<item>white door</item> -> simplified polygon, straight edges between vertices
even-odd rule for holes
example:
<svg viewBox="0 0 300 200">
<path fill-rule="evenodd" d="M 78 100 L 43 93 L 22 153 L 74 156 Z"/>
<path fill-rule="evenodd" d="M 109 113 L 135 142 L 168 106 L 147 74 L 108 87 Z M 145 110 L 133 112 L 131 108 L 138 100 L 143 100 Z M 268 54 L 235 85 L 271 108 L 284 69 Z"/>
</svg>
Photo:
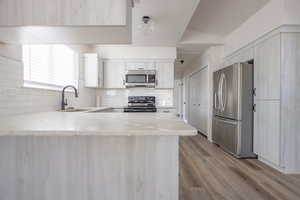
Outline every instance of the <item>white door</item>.
<svg viewBox="0 0 300 200">
<path fill-rule="evenodd" d="M 208 115 L 208 68 L 206 67 L 200 71 L 200 82 L 199 87 L 200 85 L 199 96 L 199 110 L 200 120 L 199 118 L 200 124 L 200 132 L 201 132 L 206 135 L 207 135 L 207 131 Z"/>
<path fill-rule="evenodd" d="M 198 119 L 197 115 L 197 111 L 194 109 L 198 108 L 196 106 L 197 99 L 196 98 L 196 79 L 193 77 L 195 76 L 191 76 L 189 80 L 189 106 L 188 104 L 189 109 L 188 120 L 189 124 L 193 126 L 198 129 L 197 124 L 197 119 Z"/>
<path fill-rule="evenodd" d="M 206 135 L 207 135 L 208 112 L 208 70 L 207 68 L 203 68 L 203 69 L 195 73 L 190 77 L 189 86 L 189 123 L 196 128 L 202 133 Z"/>
<path fill-rule="evenodd" d="M 118 61 L 105 61 L 104 64 L 104 88 L 125 88 L 125 67 L 124 62 Z"/>
<path fill-rule="evenodd" d="M 176 114 L 181 118 L 183 118 L 182 103 L 182 97 L 183 99 L 182 90 L 182 80 L 175 80 L 175 85 L 173 95 L 174 101 L 174 105 L 176 108 Z"/>
<path fill-rule="evenodd" d="M 189 78 L 185 77 L 183 79 L 183 106 L 182 104 L 183 112 L 183 119 L 186 123 L 188 120 L 189 115 L 188 117 L 189 110 L 188 108 L 189 104 L 188 99 L 189 101 Z"/>
</svg>

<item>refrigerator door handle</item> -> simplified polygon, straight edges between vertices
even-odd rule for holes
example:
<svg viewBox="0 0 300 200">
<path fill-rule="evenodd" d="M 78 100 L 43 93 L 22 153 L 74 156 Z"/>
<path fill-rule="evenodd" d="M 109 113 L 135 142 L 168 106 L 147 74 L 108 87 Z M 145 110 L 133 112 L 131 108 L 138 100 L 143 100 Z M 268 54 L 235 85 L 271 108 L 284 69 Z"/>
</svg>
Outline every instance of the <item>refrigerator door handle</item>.
<svg viewBox="0 0 300 200">
<path fill-rule="evenodd" d="M 222 83 L 223 85 L 222 80 L 222 74 L 219 80 L 218 91 L 218 109 L 222 111 Z"/>
<path fill-rule="evenodd" d="M 227 97 L 226 99 L 227 95 L 226 97 L 227 93 L 227 83 L 226 76 L 225 73 L 223 77 L 222 92 L 222 100 L 223 106 L 222 104 L 223 110 L 224 111 L 225 111 L 227 102 Z M 224 94 L 223 92 L 224 90 Z M 223 99 L 224 97 L 224 101 Z"/>
<path fill-rule="evenodd" d="M 236 125 L 238 124 L 238 121 L 236 121 L 228 119 L 222 119 L 218 117 L 215 117 L 215 119 L 221 122 L 229 124 Z"/>
<path fill-rule="evenodd" d="M 225 108 L 225 102 L 223 102 L 226 100 L 226 96 L 225 95 L 225 100 L 224 99 L 224 94 L 226 95 L 226 91 L 224 91 L 224 83 L 226 88 L 227 87 L 226 84 L 226 77 L 224 73 L 222 73 L 220 78 L 219 85 L 219 94 L 220 108 L 221 112 L 224 112 Z"/>
<path fill-rule="evenodd" d="M 214 109 L 217 109 L 217 93 L 215 91 L 214 96 Z"/>
</svg>

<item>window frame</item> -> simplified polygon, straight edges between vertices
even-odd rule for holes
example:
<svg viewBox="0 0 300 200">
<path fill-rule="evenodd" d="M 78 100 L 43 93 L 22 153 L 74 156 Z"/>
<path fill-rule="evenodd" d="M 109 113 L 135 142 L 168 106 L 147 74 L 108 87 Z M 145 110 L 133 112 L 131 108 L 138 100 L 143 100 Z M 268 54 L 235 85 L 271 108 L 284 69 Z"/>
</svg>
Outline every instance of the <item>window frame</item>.
<svg viewBox="0 0 300 200">
<path fill-rule="evenodd" d="M 59 85 L 52 83 L 47 83 L 29 80 L 25 80 L 25 67 L 23 55 L 24 53 L 23 47 L 24 49 L 24 45 L 22 45 L 22 75 L 23 83 L 22 87 L 24 88 L 35 89 L 47 90 L 56 91 L 60 91 L 67 85 Z M 77 52 L 71 48 L 74 51 L 74 64 L 75 62 L 74 71 L 74 84 L 73 86 L 78 89 L 79 87 L 79 78 L 80 66 L 79 68 L 80 62 L 80 53 Z M 51 60 L 51 69 L 53 72 L 53 65 Z M 73 90 L 69 90 L 67 89 L 68 92 L 74 92 Z M 47 45 L 51 46 L 51 44 L 44 44 Z M 63 45 L 69 48 L 67 45 Z M 34 45 L 36 44 L 32 44 L 32 46 Z M 62 45 L 64 44 L 60 44 L 58 45 Z"/>
</svg>

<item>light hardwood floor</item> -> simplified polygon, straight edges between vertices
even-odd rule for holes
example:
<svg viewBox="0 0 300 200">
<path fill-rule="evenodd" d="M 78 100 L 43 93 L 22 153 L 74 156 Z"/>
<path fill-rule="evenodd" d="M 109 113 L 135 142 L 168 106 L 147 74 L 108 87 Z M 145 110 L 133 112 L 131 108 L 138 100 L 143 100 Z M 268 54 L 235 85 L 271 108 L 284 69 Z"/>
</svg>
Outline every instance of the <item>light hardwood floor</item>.
<svg viewBox="0 0 300 200">
<path fill-rule="evenodd" d="M 271 200 L 275 199 L 290 200 L 300 200 L 300 175 L 285 175 L 272 169 L 256 159 L 247 159 L 239 160 L 224 152 L 217 146 L 208 142 L 203 136 L 197 136 L 193 137 L 184 137 L 180 138 L 180 200 L 220 200 L 224 199 L 233 200 Z"/>
</svg>

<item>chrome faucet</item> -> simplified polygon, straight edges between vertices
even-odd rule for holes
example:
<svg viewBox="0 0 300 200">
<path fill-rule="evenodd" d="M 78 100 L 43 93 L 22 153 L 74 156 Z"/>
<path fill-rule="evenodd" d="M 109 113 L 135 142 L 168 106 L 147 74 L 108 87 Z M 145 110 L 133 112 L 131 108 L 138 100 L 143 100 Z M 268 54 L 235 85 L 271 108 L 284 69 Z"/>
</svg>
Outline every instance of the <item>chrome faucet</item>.
<svg viewBox="0 0 300 200">
<path fill-rule="evenodd" d="M 75 97 L 77 98 L 78 97 L 78 93 L 77 89 L 73 86 L 71 85 L 67 85 L 69 86 L 65 86 L 62 91 L 62 99 L 61 106 L 61 110 L 65 110 L 65 106 L 69 104 L 67 104 L 67 99 L 65 99 L 65 90 L 70 87 L 74 89 L 75 93 Z"/>
</svg>

